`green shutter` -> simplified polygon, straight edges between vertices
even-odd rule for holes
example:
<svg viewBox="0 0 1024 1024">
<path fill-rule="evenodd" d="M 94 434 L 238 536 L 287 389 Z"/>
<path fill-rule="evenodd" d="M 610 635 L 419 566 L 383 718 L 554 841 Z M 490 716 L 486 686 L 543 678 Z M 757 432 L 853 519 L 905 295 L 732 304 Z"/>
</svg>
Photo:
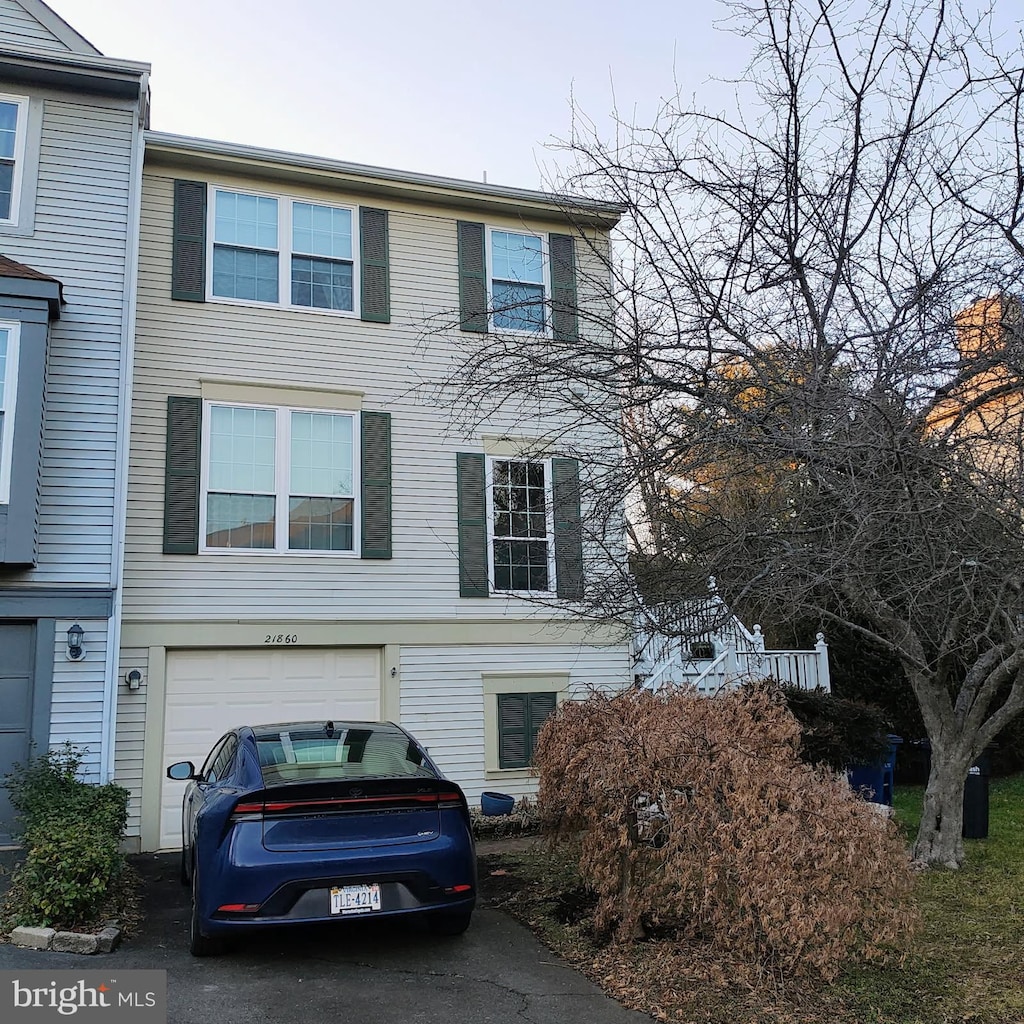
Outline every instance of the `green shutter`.
<svg viewBox="0 0 1024 1024">
<path fill-rule="evenodd" d="M 172 251 L 172 298 L 185 301 L 200 302 L 205 301 L 206 277 L 206 225 L 207 187 L 205 182 L 174 180 L 173 238 Z"/>
<path fill-rule="evenodd" d="M 583 597 L 583 570 L 582 533 L 578 462 L 574 459 L 552 459 L 552 479 L 556 590 L 558 598 L 577 601 Z"/>
<path fill-rule="evenodd" d="M 196 554 L 198 550 L 199 528 L 201 399 L 189 397 L 167 397 L 167 412 L 163 553 L 168 554 Z"/>
<path fill-rule="evenodd" d="M 529 765 L 528 707 L 527 694 L 497 694 L 498 719 L 499 768 L 521 768 Z"/>
<path fill-rule="evenodd" d="M 359 207 L 361 263 L 360 267 L 361 319 L 366 321 L 390 323 L 389 236 L 388 211 L 379 209 Z"/>
<path fill-rule="evenodd" d="M 362 538 L 361 557 L 365 559 L 390 559 L 392 555 L 391 439 L 391 413 L 363 411 L 361 415 L 361 492 L 362 496 L 361 525 Z"/>
<path fill-rule="evenodd" d="M 557 694 L 552 692 L 497 694 L 499 760 L 499 769 L 528 767 L 532 761 L 538 734 L 545 721 L 557 706 Z"/>
<path fill-rule="evenodd" d="M 460 326 L 463 331 L 487 333 L 488 329 L 485 241 L 485 226 L 481 223 L 459 221 L 457 225 L 458 237 L 459 292 L 460 302 Z"/>
<path fill-rule="evenodd" d="M 552 293 L 552 327 L 554 338 L 559 341 L 574 340 L 578 338 L 577 294 L 576 275 L 575 240 L 574 236 L 551 233 L 549 237 L 549 252 Z"/>
<path fill-rule="evenodd" d="M 538 692 L 528 694 L 527 708 L 528 724 L 528 754 L 530 762 L 532 762 L 538 734 L 549 715 L 554 711 L 557 703 L 557 695 L 553 692 Z"/>
<path fill-rule="evenodd" d="M 486 493 L 485 458 L 483 454 L 471 453 L 457 453 L 457 499 L 460 597 L 489 597 L 486 516 Z"/>
</svg>

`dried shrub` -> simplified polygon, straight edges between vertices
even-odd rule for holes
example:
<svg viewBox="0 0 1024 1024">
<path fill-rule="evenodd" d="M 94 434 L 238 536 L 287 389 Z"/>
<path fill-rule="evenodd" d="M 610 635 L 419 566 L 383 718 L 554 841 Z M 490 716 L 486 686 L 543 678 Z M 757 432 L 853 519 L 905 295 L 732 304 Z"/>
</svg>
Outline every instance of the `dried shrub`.
<svg viewBox="0 0 1024 1024">
<path fill-rule="evenodd" d="M 912 930 L 913 915 L 909 907 L 912 878 L 908 854 L 893 825 L 852 794 L 844 778 L 799 761 L 800 728 L 778 691 L 766 687 L 709 698 L 686 691 L 664 694 L 636 692 L 564 703 L 542 730 L 534 760 L 540 774 L 539 811 L 556 842 L 574 843 L 583 877 L 598 896 L 594 924 L 619 942 L 633 941 L 651 930 L 690 945 L 692 969 L 706 977 L 756 981 L 835 976 L 851 956 L 875 957 Z"/>
</svg>

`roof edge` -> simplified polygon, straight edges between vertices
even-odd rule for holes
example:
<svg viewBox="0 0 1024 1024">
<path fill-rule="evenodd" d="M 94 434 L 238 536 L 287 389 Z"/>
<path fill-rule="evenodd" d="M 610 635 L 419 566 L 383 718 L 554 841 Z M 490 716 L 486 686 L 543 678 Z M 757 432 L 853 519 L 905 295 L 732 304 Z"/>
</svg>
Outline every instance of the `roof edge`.
<svg viewBox="0 0 1024 1024">
<path fill-rule="evenodd" d="M 355 163 L 326 157 L 270 149 L 248 145 L 151 131 L 145 132 L 147 152 L 219 158 L 231 161 L 269 164 L 290 168 L 331 174 L 389 185 L 399 189 L 406 188 L 504 203 L 518 203 L 560 212 L 570 218 L 574 215 L 612 227 L 626 210 L 623 206 L 573 195 L 489 184 L 442 176 Z"/>
</svg>

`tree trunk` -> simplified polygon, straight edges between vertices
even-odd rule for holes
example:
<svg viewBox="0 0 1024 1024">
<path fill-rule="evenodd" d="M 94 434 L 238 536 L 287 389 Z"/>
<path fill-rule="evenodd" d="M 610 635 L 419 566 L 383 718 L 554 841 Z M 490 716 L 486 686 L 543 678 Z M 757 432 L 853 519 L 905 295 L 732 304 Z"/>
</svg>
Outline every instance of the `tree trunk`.
<svg viewBox="0 0 1024 1024">
<path fill-rule="evenodd" d="M 962 833 L 963 819 L 963 800 L 967 772 L 971 762 L 970 753 L 959 748 L 945 748 L 933 742 L 930 774 L 925 792 L 922 818 L 912 852 L 915 863 L 928 866 L 960 867 L 964 856 Z"/>
</svg>

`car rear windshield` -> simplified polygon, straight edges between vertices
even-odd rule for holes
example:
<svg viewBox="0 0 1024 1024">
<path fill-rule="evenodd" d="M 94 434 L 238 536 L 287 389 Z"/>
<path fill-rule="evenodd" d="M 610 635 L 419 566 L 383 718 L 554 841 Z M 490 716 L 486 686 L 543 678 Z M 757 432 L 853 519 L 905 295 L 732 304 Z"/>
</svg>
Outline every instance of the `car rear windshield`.
<svg viewBox="0 0 1024 1024">
<path fill-rule="evenodd" d="M 390 730 L 376 730 L 371 727 L 340 727 L 329 736 L 324 728 L 285 727 L 278 730 L 260 731 L 255 737 L 262 774 L 266 783 L 320 779 L 344 779 L 378 777 L 437 777 L 425 763 L 418 748 L 403 734 Z"/>
</svg>

